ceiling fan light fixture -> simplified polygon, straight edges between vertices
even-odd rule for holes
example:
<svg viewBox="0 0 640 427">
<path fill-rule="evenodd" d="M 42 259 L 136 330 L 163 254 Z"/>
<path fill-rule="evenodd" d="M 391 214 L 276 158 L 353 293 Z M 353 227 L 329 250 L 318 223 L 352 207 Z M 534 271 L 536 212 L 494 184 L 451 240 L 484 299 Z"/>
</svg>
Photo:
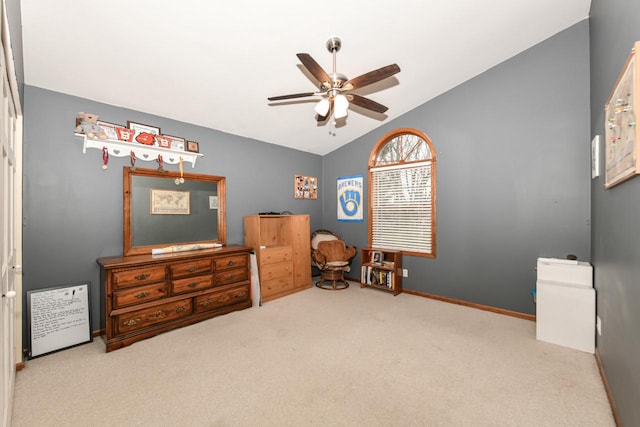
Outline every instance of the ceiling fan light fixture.
<svg viewBox="0 0 640 427">
<path fill-rule="evenodd" d="M 335 111 L 333 116 L 337 119 L 343 118 L 347 116 L 348 112 L 347 110 L 349 106 L 349 102 L 347 98 L 341 94 L 335 95 L 334 104 Z"/>
<path fill-rule="evenodd" d="M 324 117 L 328 113 L 330 104 L 329 105 L 329 101 L 325 98 L 324 98 L 318 102 L 315 107 L 315 111 L 319 116 Z"/>
</svg>

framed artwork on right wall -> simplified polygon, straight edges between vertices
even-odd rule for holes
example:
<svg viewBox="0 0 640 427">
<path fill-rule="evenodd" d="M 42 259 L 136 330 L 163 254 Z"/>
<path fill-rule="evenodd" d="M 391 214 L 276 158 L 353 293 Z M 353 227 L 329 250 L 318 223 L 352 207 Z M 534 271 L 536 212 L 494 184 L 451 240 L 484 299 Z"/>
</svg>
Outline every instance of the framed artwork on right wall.
<svg viewBox="0 0 640 427">
<path fill-rule="evenodd" d="M 622 182 L 640 174 L 640 134 L 636 120 L 637 112 L 640 111 L 638 99 L 636 92 L 640 82 L 640 62 L 635 55 L 640 48 L 640 41 L 636 41 L 608 100 L 605 107 L 605 188 L 610 188 Z"/>
</svg>

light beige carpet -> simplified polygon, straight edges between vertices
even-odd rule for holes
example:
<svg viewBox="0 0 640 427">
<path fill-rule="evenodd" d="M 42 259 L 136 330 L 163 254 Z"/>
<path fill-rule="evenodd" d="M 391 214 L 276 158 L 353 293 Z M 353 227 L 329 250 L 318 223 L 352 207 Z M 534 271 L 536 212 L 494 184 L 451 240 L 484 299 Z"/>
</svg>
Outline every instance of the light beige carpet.
<svg viewBox="0 0 640 427">
<path fill-rule="evenodd" d="M 394 295 L 352 284 L 347 291 L 327 291 L 314 288 L 243 311 L 229 314 L 152 338 L 107 354 L 102 340 L 28 361 L 24 370 L 17 374 L 13 415 L 13 427 L 32 426 L 566 426 L 615 426 L 594 355 L 535 340 L 534 322 L 405 294 Z"/>
</svg>

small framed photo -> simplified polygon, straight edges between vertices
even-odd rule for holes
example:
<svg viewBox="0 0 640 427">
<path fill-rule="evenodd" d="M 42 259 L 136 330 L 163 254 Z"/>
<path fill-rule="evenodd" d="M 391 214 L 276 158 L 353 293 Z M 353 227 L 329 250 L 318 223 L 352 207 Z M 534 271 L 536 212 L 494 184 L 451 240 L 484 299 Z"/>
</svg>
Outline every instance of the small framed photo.
<svg viewBox="0 0 640 427">
<path fill-rule="evenodd" d="M 192 152 L 199 153 L 199 146 L 198 142 L 192 141 L 187 141 L 186 144 L 186 151 Z"/>
<path fill-rule="evenodd" d="M 163 138 L 167 138 L 169 141 L 169 148 L 172 150 L 180 151 L 184 151 L 185 150 L 185 146 L 186 140 L 183 138 L 178 137 L 169 135 L 162 135 Z"/>
<path fill-rule="evenodd" d="M 372 264 L 381 265 L 383 264 L 383 253 L 380 251 L 372 251 L 371 254 L 371 262 Z"/>
<path fill-rule="evenodd" d="M 158 127 L 148 125 L 134 122 L 130 121 L 127 121 L 127 127 L 130 129 L 134 130 L 136 134 L 143 132 L 152 134 L 152 135 L 156 136 L 161 134 L 160 128 Z"/>
<path fill-rule="evenodd" d="M 113 140 L 119 140 L 117 129 L 117 128 L 121 126 L 107 122 L 102 121 L 98 121 L 97 123 L 103 130 L 107 136 L 108 139 Z"/>
</svg>

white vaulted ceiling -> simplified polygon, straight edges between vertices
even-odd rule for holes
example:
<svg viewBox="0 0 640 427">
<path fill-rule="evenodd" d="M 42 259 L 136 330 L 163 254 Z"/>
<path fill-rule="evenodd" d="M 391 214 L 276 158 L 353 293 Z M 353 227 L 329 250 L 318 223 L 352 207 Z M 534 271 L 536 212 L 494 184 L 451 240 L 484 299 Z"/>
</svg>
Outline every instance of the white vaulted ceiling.
<svg viewBox="0 0 640 427">
<path fill-rule="evenodd" d="M 22 0 L 22 11 L 25 84 L 162 116 L 316 154 L 326 154 L 589 16 L 590 0 L 446 0 L 353 0 L 314 2 L 299 0 L 172 1 L 148 0 L 79 1 L 75 0 Z M 317 126 L 314 110 L 316 97 L 270 104 L 266 97 L 314 91 L 317 83 L 305 73 L 295 53 L 309 53 L 328 73 L 332 70 L 332 57 L 324 45 L 331 36 L 340 36 L 343 45 L 337 56 L 337 71 L 351 78 L 395 62 L 401 69 L 401 73 L 356 92 L 390 108 L 385 115 L 372 114 L 360 109 L 351 109 L 345 125 L 330 133 L 330 125 Z"/>
</svg>

